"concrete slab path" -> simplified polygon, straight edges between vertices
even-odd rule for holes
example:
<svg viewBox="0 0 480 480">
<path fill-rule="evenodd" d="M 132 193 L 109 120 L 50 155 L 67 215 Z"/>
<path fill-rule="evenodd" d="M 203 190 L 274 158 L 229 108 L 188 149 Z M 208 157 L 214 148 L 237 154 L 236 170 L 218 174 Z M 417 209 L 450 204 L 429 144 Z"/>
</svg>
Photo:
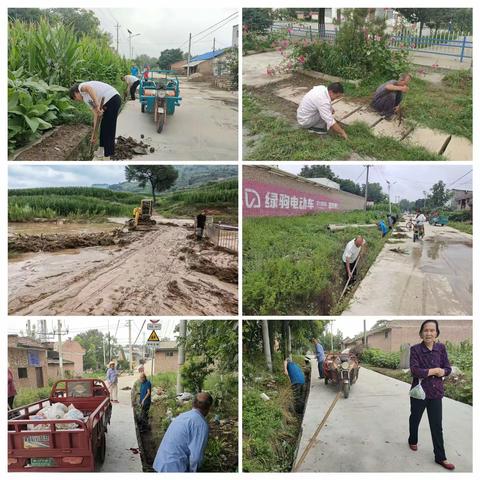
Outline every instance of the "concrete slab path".
<svg viewBox="0 0 480 480">
<path fill-rule="evenodd" d="M 102 472 L 142 472 L 142 464 L 137 439 L 133 413 L 133 409 L 131 403 L 131 390 L 121 390 L 125 387 L 133 387 L 138 375 L 119 376 L 118 391 L 118 397 L 119 403 L 112 403 L 112 413 L 111 422 L 108 428 L 106 443 L 106 456 L 105 461 L 100 470 Z"/>
<path fill-rule="evenodd" d="M 132 161 L 157 160 L 203 160 L 207 161 L 218 160 L 238 160 L 238 93 L 225 91 L 213 88 L 209 84 L 198 82 L 187 82 L 181 80 L 181 93 L 182 99 L 181 106 L 176 108 L 174 115 L 167 117 L 167 122 L 161 134 L 157 133 L 153 119 L 153 114 L 141 113 L 139 101 L 128 101 L 118 118 L 117 129 L 117 136 L 132 137 L 138 141 L 143 141 L 155 149 L 154 153 L 135 156 Z"/>
<path fill-rule="evenodd" d="M 409 391 L 410 385 L 361 367 L 358 382 L 351 387 L 349 399 L 340 397 L 304 461 L 297 471 L 304 472 L 434 472 L 439 474 L 448 472 L 434 462 L 433 451 L 426 412 L 420 425 L 419 436 L 419 448 L 417 452 L 411 451 L 408 446 Z M 448 459 L 456 465 L 456 472 L 472 472 L 472 407 L 444 397 L 443 402 L 443 424 L 445 448 Z M 323 380 L 317 378 L 316 365 L 313 369 L 310 392 L 305 412 L 299 449 L 295 463 L 299 460 L 318 426 L 322 420 L 337 394 L 337 387 L 333 385 L 325 385 Z"/>
<path fill-rule="evenodd" d="M 354 293 L 349 305 L 341 315 L 345 316 L 366 315 L 423 315 L 428 316 L 459 315 L 472 315 L 472 236 L 447 226 L 433 226 L 426 224 L 424 240 L 413 243 L 412 232 L 405 232 L 407 238 L 403 241 L 394 238 L 402 243 L 386 244 Z M 398 253 L 392 250 L 401 248 L 405 253 Z M 399 222 L 400 227 L 406 223 Z"/>
<path fill-rule="evenodd" d="M 255 87 L 261 87 L 269 84 L 276 83 L 291 77 L 291 74 L 278 74 L 271 76 L 267 74 L 267 67 L 276 67 L 282 62 L 283 58 L 277 51 L 271 51 L 262 53 L 244 56 L 242 58 L 243 65 L 242 70 L 242 81 L 244 86 Z"/>
</svg>

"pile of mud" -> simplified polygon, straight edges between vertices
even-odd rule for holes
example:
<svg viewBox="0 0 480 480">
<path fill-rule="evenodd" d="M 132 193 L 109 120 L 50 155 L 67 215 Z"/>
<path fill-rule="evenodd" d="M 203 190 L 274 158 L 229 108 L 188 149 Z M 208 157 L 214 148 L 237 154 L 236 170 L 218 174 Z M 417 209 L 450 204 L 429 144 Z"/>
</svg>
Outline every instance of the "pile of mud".
<svg viewBox="0 0 480 480">
<path fill-rule="evenodd" d="M 51 252 L 66 249 L 100 246 L 125 245 L 133 241 L 137 236 L 130 233 L 123 233 L 120 229 L 116 229 L 111 232 L 87 233 L 67 235 L 65 234 L 43 234 L 37 235 L 15 234 L 8 237 L 8 248 L 10 253 L 42 252 Z"/>
<path fill-rule="evenodd" d="M 155 149 L 142 141 L 138 142 L 131 137 L 126 137 L 120 136 L 116 138 L 115 154 L 110 157 L 111 160 L 122 160 L 131 159 L 137 155 L 147 155 L 148 152 L 153 153 Z"/>
</svg>

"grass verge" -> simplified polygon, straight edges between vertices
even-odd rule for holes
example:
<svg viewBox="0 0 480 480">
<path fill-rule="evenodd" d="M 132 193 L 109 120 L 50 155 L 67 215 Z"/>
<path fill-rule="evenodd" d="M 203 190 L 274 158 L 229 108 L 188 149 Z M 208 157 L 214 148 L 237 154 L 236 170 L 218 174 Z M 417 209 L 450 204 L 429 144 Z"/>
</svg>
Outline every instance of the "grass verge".
<svg viewBox="0 0 480 480">
<path fill-rule="evenodd" d="M 293 412 L 293 397 L 288 378 L 282 372 L 281 359 L 277 354 L 274 359 L 274 374 L 269 373 L 263 366 L 263 360 L 259 357 L 251 357 L 246 361 L 244 356 L 243 419 L 243 472 L 290 472 L 293 464 L 297 440 L 300 432 L 301 422 L 298 416 Z M 259 396 L 264 392 L 271 400 L 265 401 Z"/>
<path fill-rule="evenodd" d="M 346 244 L 357 235 L 363 235 L 367 240 L 367 248 L 361 261 L 357 278 L 360 280 L 374 261 L 388 236 L 382 239 L 381 234 L 376 227 L 348 229 L 332 232 L 327 229 L 329 223 L 347 224 L 352 223 L 366 224 L 372 223 L 385 216 L 384 212 L 374 211 L 353 211 L 351 212 L 332 212 L 295 217 L 264 217 L 243 219 L 243 303 L 244 313 L 248 315 L 317 315 L 341 313 L 348 302 L 348 295 L 339 304 L 339 298 L 345 282 L 342 259 L 342 254 Z"/>
<path fill-rule="evenodd" d="M 449 226 L 462 232 L 468 234 L 473 235 L 473 224 L 471 223 L 455 221 L 449 221 L 448 226 Z"/>
<path fill-rule="evenodd" d="M 384 160 L 445 160 L 439 155 L 433 154 L 420 147 L 413 147 L 387 137 L 375 137 L 365 123 L 356 123 L 345 128 L 350 138 L 346 141 L 334 135 L 319 136 L 297 127 L 284 116 L 271 111 L 271 107 L 263 96 L 259 95 L 252 91 L 245 90 L 243 97 L 243 119 L 250 138 L 246 140 L 247 153 L 244 160 L 342 160 L 349 159 L 355 154 L 366 157 Z"/>
</svg>

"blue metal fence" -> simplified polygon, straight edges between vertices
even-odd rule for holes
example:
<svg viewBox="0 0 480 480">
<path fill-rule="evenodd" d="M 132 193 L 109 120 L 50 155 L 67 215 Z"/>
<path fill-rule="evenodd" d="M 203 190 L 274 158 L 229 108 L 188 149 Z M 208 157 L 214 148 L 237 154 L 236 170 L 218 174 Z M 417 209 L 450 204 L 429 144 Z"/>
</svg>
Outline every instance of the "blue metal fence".
<svg viewBox="0 0 480 480">
<path fill-rule="evenodd" d="M 403 33 L 399 35 L 392 35 L 389 40 L 389 48 L 393 49 L 424 53 L 431 53 L 459 58 L 461 63 L 466 59 L 472 59 L 473 42 L 470 36 L 448 32 L 441 32 L 437 34 L 429 36 L 416 36 Z M 333 43 L 336 37 L 337 29 L 326 29 L 322 31 L 318 31 L 318 26 L 312 25 L 278 25 L 274 24 L 271 28 L 271 32 L 284 32 L 286 36 L 292 39 L 298 39 L 302 38 L 310 40 L 319 39 Z"/>
</svg>

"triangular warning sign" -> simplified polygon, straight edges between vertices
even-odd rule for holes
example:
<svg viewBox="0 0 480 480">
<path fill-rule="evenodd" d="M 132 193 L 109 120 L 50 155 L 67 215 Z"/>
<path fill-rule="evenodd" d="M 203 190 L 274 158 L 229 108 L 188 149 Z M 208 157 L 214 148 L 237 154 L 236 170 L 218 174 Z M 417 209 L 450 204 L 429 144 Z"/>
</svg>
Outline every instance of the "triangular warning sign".
<svg viewBox="0 0 480 480">
<path fill-rule="evenodd" d="M 159 342 L 159 338 L 155 330 L 152 330 L 148 339 L 148 342 Z"/>
</svg>

